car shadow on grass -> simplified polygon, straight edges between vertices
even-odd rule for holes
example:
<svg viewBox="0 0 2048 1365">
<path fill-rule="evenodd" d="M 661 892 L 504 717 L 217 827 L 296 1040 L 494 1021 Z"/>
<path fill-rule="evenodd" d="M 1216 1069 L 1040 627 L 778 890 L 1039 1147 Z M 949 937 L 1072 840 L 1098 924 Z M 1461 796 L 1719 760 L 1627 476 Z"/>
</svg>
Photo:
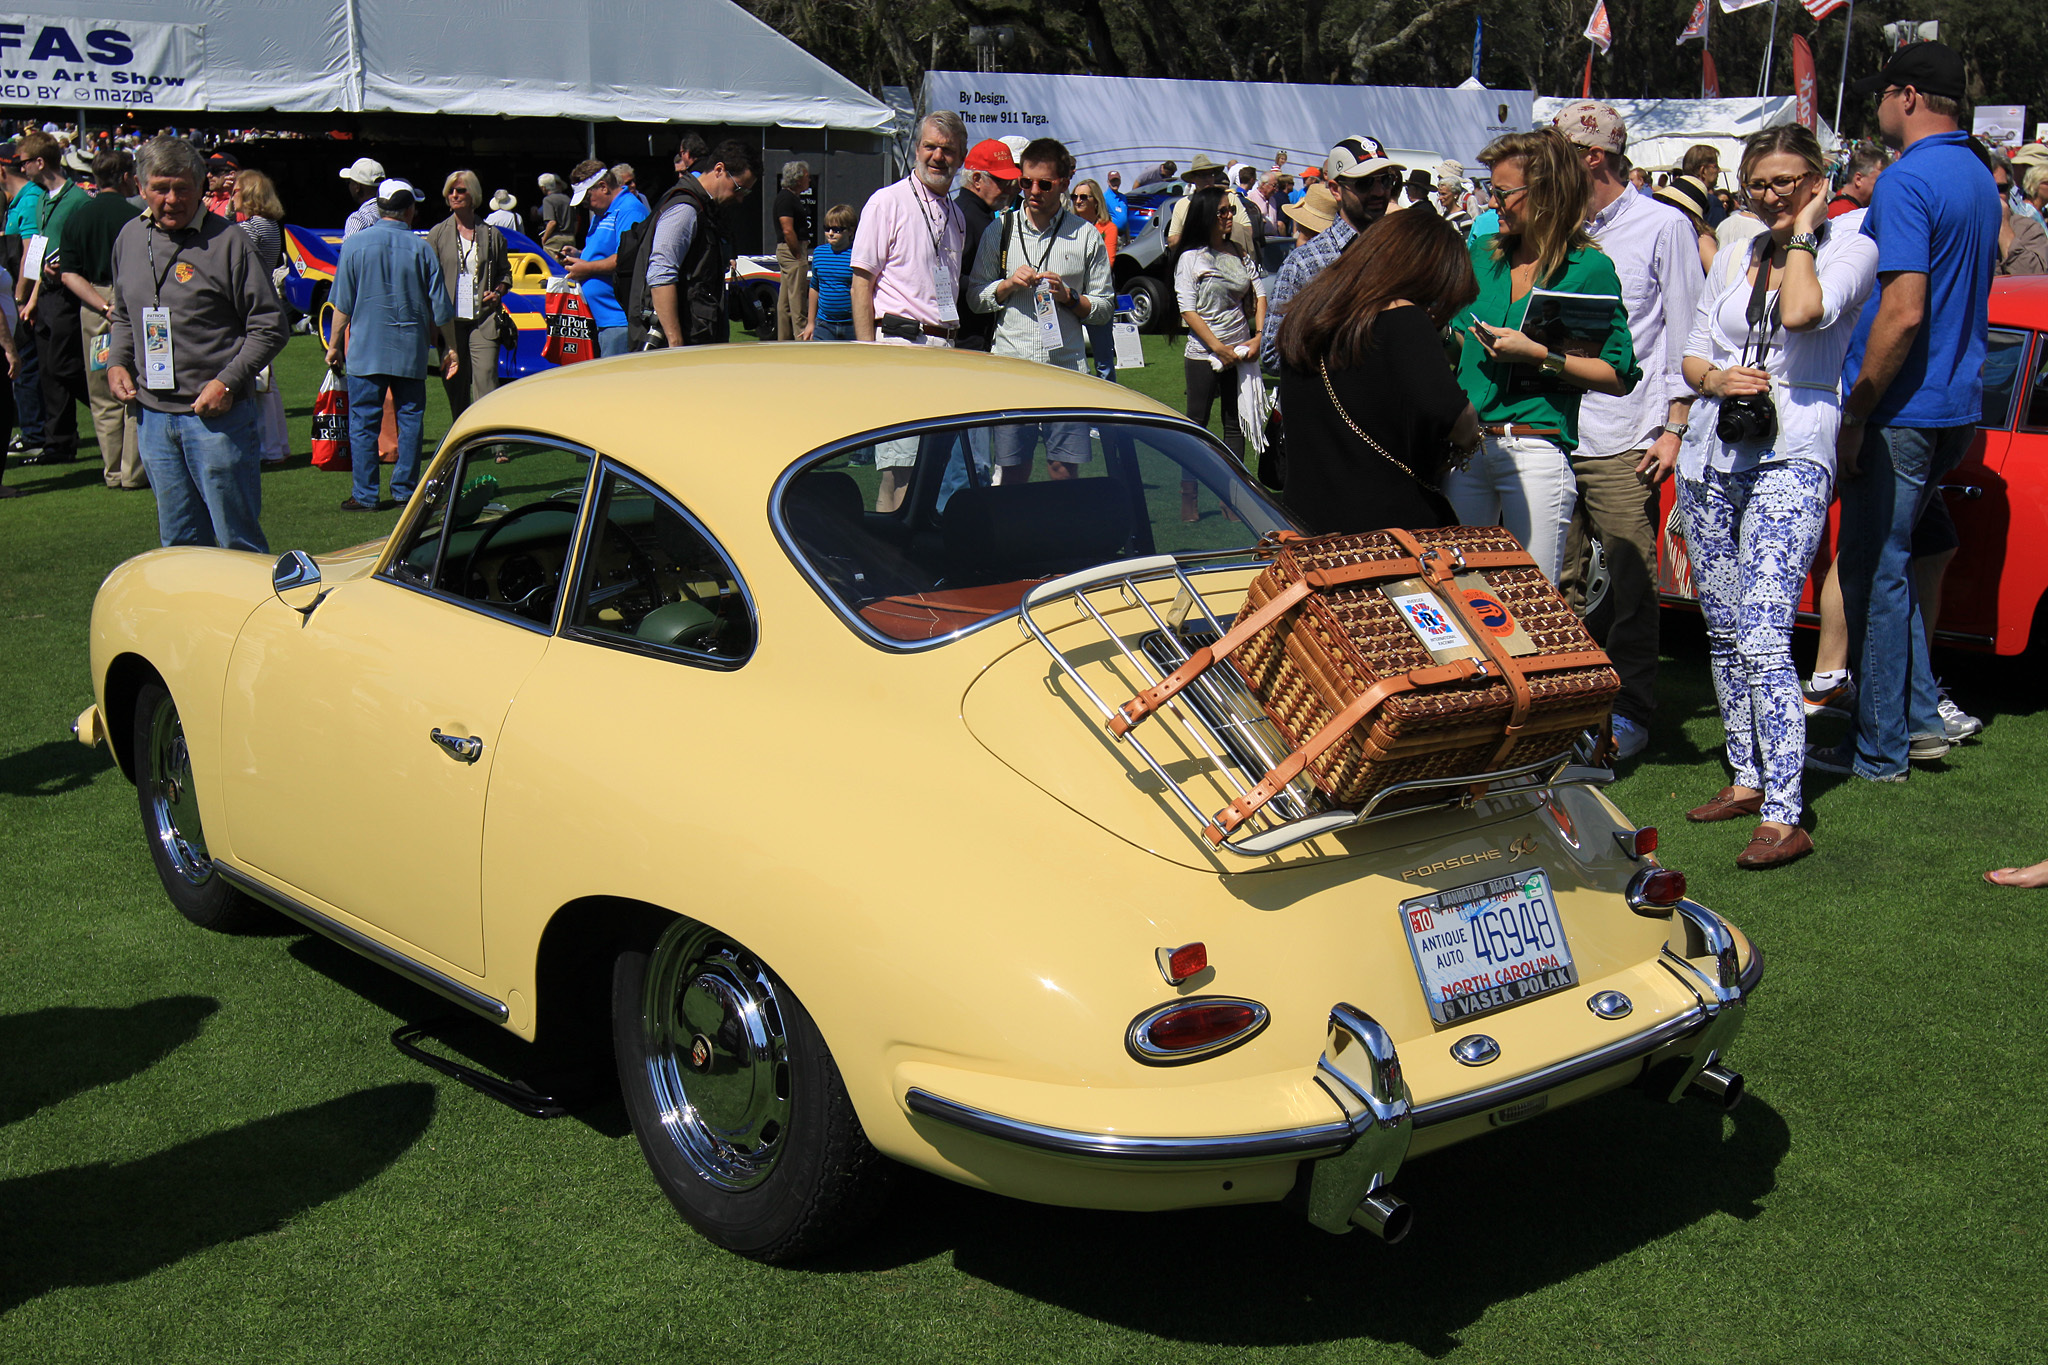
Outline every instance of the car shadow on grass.
<svg viewBox="0 0 2048 1365">
<path fill-rule="evenodd" d="M 0 757 L 0 794 L 33 797 L 62 795 L 90 785 L 98 775 L 114 766 L 112 755 L 104 746 L 89 749 L 77 742 L 60 740 L 48 742 Z"/>
<path fill-rule="evenodd" d="M 422 1082 L 372 1088 L 224 1130 L 130 1162 L 86 1164 L 0 1181 L 0 1209 L 6 1209 L 7 1236 L 0 1238 L 0 1314 L 55 1289 L 118 1283 L 140 1278 L 200 1251 L 277 1229 L 294 1217 L 357 1188 L 379 1174 L 423 1136 L 435 1113 L 435 1089 Z"/>
<path fill-rule="evenodd" d="M 1785 1119 L 1753 1093 L 1732 1116 L 1696 1099 L 1671 1106 L 1627 1090 L 1417 1160 L 1392 1185 L 1416 1211 L 1415 1232 L 1391 1247 L 1358 1230 L 1340 1238 L 1322 1233 L 1285 1205 L 1262 1205 L 1145 1215 L 1075 1210 L 1021 1203 L 918 1176 L 906 1182 L 882 1229 L 856 1248 L 812 1266 L 823 1271 L 880 1271 L 950 1252 L 955 1269 L 1022 1295 L 1136 1331 L 1204 1347 L 1290 1346 L 1360 1338 L 1404 1344 L 1431 1358 L 1446 1355 L 1489 1309 L 1633 1254 L 1704 1219 L 1757 1219 L 1791 1141 Z"/>
<path fill-rule="evenodd" d="M 0 1017 L 0 1126 L 15 1123 L 75 1095 L 137 1075 L 198 1035 L 205 1021 L 219 1009 L 219 1002 L 208 997 L 186 995 L 156 999 L 125 1007 L 55 1007 Z"/>
</svg>

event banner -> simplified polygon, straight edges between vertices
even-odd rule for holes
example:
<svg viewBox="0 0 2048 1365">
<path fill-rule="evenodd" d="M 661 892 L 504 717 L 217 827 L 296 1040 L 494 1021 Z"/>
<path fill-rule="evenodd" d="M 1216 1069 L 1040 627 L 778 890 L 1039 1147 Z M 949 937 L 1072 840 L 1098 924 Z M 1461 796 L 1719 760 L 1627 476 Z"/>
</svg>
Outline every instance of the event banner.
<svg viewBox="0 0 2048 1365">
<path fill-rule="evenodd" d="M 72 107 L 165 105 L 179 109 L 204 106 L 204 25 L 68 18 L 0 13 L 0 102 Z"/>
<path fill-rule="evenodd" d="M 1805 36 L 1794 34 L 1791 40 L 1792 58 L 1796 99 L 1796 122 L 1810 130 L 1817 129 L 1816 75 L 1814 57 Z"/>
<path fill-rule="evenodd" d="M 1183 170 L 1201 153 L 1224 163 L 1240 161 L 1266 166 L 1284 152 L 1291 166 L 1318 165 L 1334 142 L 1353 134 L 1372 135 L 1407 165 L 1428 167 L 1449 158 L 1476 170 L 1476 154 L 1498 135 L 1530 129 L 1533 91 L 1491 90 L 1474 84 L 1453 88 L 1277 84 L 956 71 L 927 73 L 923 94 L 926 111 L 957 111 L 967 125 L 970 143 L 999 137 L 1057 137 L 1077 159 L 1081 176 L 1123 171 L 1126 188 L 1136 188 L 1139 173 L 1169 160 Z"/>
</svg>

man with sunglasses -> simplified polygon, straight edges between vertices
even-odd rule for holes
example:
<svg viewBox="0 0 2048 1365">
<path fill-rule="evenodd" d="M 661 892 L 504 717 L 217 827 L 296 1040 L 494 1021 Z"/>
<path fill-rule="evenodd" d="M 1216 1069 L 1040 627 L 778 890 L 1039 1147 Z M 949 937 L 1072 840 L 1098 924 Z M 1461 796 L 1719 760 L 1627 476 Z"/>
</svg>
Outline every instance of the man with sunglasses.
<svg viewBox="0 0 2048 1365">
<path fill-rule="evenodd" d="M 1844 398 L 1838 452 L 1841 480 L 1840 577 L 1857 685 L 1855 739 L 1838 749 L 1812 753 L 1808 766 L 1880 781 L 1905 781 L 1914 748 L 1931 758 L 1946 750 L 1945 734 L 1920 605 L 1910 566 L 1917 526 L 1925 550 L 1930 529 L 1954 536 L 1939 490 L 1942 478 L 1960 462 L 1980 421 L 1988 303 L 2001 222 L 1997 195 L 1982 152 L 1961 128 L 1966 78 L 1962 60 L 1942 43 L 1928 42 L 1905 47 L 1879 75 L 1855 84 L 1856 93 L 1876 95 L 1880 133 L 1901 154 L 1877 181 L 1861 231 L 1878 243 L 1879 298 L 1864 308 L 1843 364 Z"/>
<path fill-rule="evenodd" d="M 1076 163 L 1062 143 L 1043 137 L 1027 145 L 1021 157 L 1022 206 L 990 225 L 980 240 L 969 275 L 968 299 L 976 310 L 1000 316 L 991 347 L 993 354 L 1014 356 L 1088 373 L 1083 326 L 1110 320 L 1114 292 L 1105 240 L 1093 223 L 1069 211 L 1063 201 Z M 1050 478 L 1073 478 L 1092 456 L 1087 423 L 1046 423 L 1043 427 Z M 1034 430 L 1028 425 L 998 427 L 994 452 L 997 484 L 1029 480 Z"/>
<path fill-rule="evenodd" d="M 1272 374 L 1280 370 L 1277 336 L 1280 320 L 1291 298 L 1337 258 L 1356 236 L 1384 216 L 1401 182 L 1401 165 L 1386 156 L 1381 143 L 1368 135 L 1353 135 L 1333 146 L 1322 164 L 1322 179 L 1338 191 L 1340 214 L 1331 227 L 1288 255 L 1269 294 L 1267 316 L 1260 347 L 1261 367 Z"/>
</svg>

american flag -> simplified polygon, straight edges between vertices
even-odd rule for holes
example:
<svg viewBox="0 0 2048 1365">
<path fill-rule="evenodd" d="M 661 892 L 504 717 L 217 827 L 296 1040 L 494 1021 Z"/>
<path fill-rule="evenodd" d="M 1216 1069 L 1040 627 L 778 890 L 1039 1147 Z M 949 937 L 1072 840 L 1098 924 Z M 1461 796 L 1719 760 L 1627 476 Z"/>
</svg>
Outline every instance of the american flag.
<svg viewBox="0 0 2048 1365">
<path fill-rule="evenodd" d="M 1848 0 L 1801 0 L 1802 6 L 1814 20 L 1820 21 L 1845 4 Z"/>
</svg>

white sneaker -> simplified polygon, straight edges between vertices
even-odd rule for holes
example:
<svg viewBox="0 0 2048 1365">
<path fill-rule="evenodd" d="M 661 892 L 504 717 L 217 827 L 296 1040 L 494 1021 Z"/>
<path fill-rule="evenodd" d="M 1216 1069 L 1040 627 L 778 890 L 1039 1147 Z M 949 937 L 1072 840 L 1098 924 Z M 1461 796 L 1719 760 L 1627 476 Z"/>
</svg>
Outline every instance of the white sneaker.
<svg viewBox="0 0 2048 1365">
<path fill-rule="evenodd" d="M 1950 698 L 1945 689 L 1938 687 L 1938 712 L 1948 739 L 1952 742 L 1960 742 L 1979 734 L 1984 728 L 1984 721 L 1965 712 Z"/>
<path fill-rule="evenodd" d="M 1616 749 L 1615 757 L 1617 762 L 1635 757 L 1646 748 L 1650 737 L 1646 727 L 1622 715 L 1616 714 L 1612 717 L 1612 728 Z"/>
</svg>

